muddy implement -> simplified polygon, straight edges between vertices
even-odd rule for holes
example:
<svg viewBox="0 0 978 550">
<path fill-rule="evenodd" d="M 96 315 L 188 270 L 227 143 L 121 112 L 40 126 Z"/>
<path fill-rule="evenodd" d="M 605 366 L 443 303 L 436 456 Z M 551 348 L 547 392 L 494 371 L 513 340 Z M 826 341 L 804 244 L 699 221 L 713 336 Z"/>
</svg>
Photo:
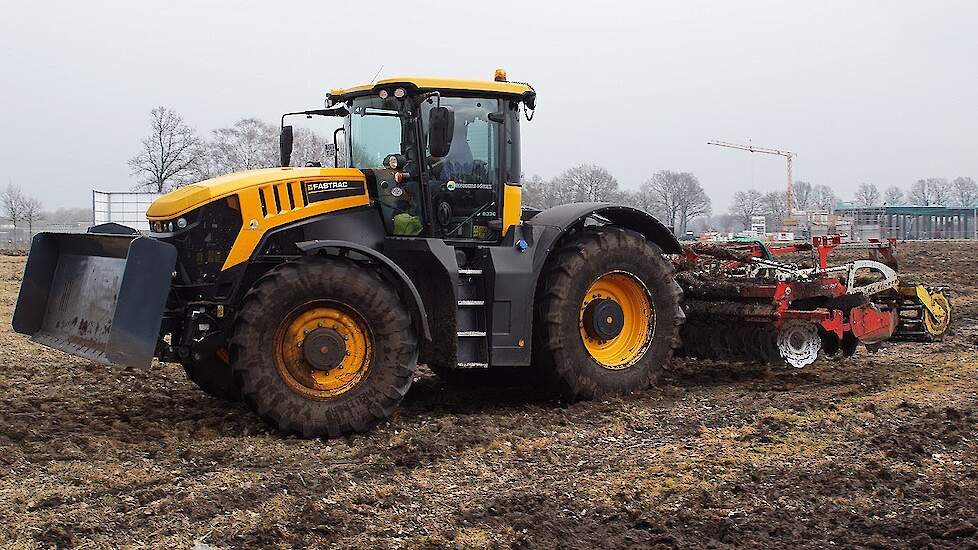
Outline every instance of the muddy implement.
<svg viewBox="0 0 978 550">
<path fill-rule="evenodd" d="M 157 344 L 163 309 L 167 298 L 177 251 L 172 245 L 136 234 L 79 234 L 39 233 L 33 241 L 13 319 L 14 329 L 40 343 L 105 364 L 144 367 L 150 364 Z"/>
<path fill-rule="evenodd" d="M 952 320 L 951 291 L 945 287 L 932 287 L 920 285 L 899 286 L 896 292 L 876 298 L 878 304 L 898 314 L 898 329 L 891 340 L 922 342 L 932 342 L 941 340 L 949 329 Z"/>
<path fill-rule="evenodd" d="M 797 243 L 770 248 L 760 243 L 695 243 L 686 247 L 683 256 L 675 262 L 678 271 L 677 280 L 684 290 L 687 322 L 683 330 L 683 343 L 680 353 L 687 356 L 717 360 L 733 360 L 802 367 L 815 361 L 820 354 L 851 356 L 861 344 L 874 351 L 884 340 L 924 340 L 937 338 L 945 332 L 950 321 L 950 307 L 945 290 L 902 285 L 897 274 L 892 242 L 842 243 L 840 237 L 817 237 L 810 243 Z M 830 267 L 827 258 L 832 251 L 840 248 L 868 250 L 872 259 L 861 259 Z M 808 262 L 780 262 L 778 257 L 794 253 L 809 254 Z"/>
</svg>

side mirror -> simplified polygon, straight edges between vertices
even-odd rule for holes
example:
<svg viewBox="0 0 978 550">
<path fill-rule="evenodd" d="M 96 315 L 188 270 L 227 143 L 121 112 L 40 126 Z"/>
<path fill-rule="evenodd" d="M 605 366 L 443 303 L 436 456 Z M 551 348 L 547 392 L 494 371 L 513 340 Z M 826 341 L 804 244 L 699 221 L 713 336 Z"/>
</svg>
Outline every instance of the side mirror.
<svg viewBox="0 0 978 550">
<path fill-rule="evenodd" d="M 282 127 L 280 137 L 280 164 L 282 167 L 286 167 L 290 166 L 291 156 L 293 148 L 293 127 L 289 125 Z"/>
<path fill-rule="evenodd" d="M 429 119 L 429 125 L 428 146 L 430 154 L 434 157 L 443 157 L 448 154 L 453 138 L 455 124 L 454 123 L 454 112 L 447 107 L 435 107 L 430 110 Z"/>
</svg>

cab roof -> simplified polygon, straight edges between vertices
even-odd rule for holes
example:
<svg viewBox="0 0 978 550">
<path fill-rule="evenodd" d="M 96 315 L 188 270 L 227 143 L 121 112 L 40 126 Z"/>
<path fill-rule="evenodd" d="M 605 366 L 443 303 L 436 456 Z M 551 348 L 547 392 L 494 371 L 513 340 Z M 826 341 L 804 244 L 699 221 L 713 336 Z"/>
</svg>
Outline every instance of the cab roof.
<svg viewBox="0 0 978 550">
<path fill-rule="evenodd" d="M 328 97 L 335 101 L 342 101 L 348 98 L 366 94 L 384 87 L 394 86 L 399 84 L 425 91 L 436 90 L 446 90 L 466 92 L 483 92 L 518 96 L 535 95 L 533 88 L 528 84 L 505 81 L 492 81 L 453 79 L 432 77 L 394 77 L 380 80 L 375 83 L 362 85 L 349 88 L 340 88 L 331 90 Z"/>
</svg>

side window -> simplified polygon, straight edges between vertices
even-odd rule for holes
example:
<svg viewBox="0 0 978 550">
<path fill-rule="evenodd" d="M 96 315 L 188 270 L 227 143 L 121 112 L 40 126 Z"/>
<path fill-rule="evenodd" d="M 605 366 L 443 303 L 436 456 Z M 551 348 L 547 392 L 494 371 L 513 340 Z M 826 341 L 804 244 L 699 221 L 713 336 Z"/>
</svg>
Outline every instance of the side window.
<svg viewBox="0 0 978 550">
<path fill-rule="evenodd" d="M 384 158 L 389 154 L 401 152 L 401 123 L 399 118 L 395 116 L 381 116 L 359 113 L 351 114 L 351 134 L 349 138 L 351 142 L 351 166 L 359 168 L 376 168 L 382 166 Z"/>
</svg>

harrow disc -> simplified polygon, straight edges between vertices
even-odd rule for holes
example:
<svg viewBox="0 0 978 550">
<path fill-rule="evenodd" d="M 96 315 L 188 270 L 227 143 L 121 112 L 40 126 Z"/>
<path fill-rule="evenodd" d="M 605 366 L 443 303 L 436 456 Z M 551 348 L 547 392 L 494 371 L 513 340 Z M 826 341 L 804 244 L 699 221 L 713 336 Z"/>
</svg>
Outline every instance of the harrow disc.
<svg viewBox="0 0 978 550">
<path fill-rule="evenodd" d="M 821 349 L 822 341 L 817 328 L 813 323 L 795 320 L 789 320 L 784 323 L 778 333 L 777 344 L 780 354 L 786 363 L 796 368 L 802 368 L 815 362 Z"/>
</svg>

